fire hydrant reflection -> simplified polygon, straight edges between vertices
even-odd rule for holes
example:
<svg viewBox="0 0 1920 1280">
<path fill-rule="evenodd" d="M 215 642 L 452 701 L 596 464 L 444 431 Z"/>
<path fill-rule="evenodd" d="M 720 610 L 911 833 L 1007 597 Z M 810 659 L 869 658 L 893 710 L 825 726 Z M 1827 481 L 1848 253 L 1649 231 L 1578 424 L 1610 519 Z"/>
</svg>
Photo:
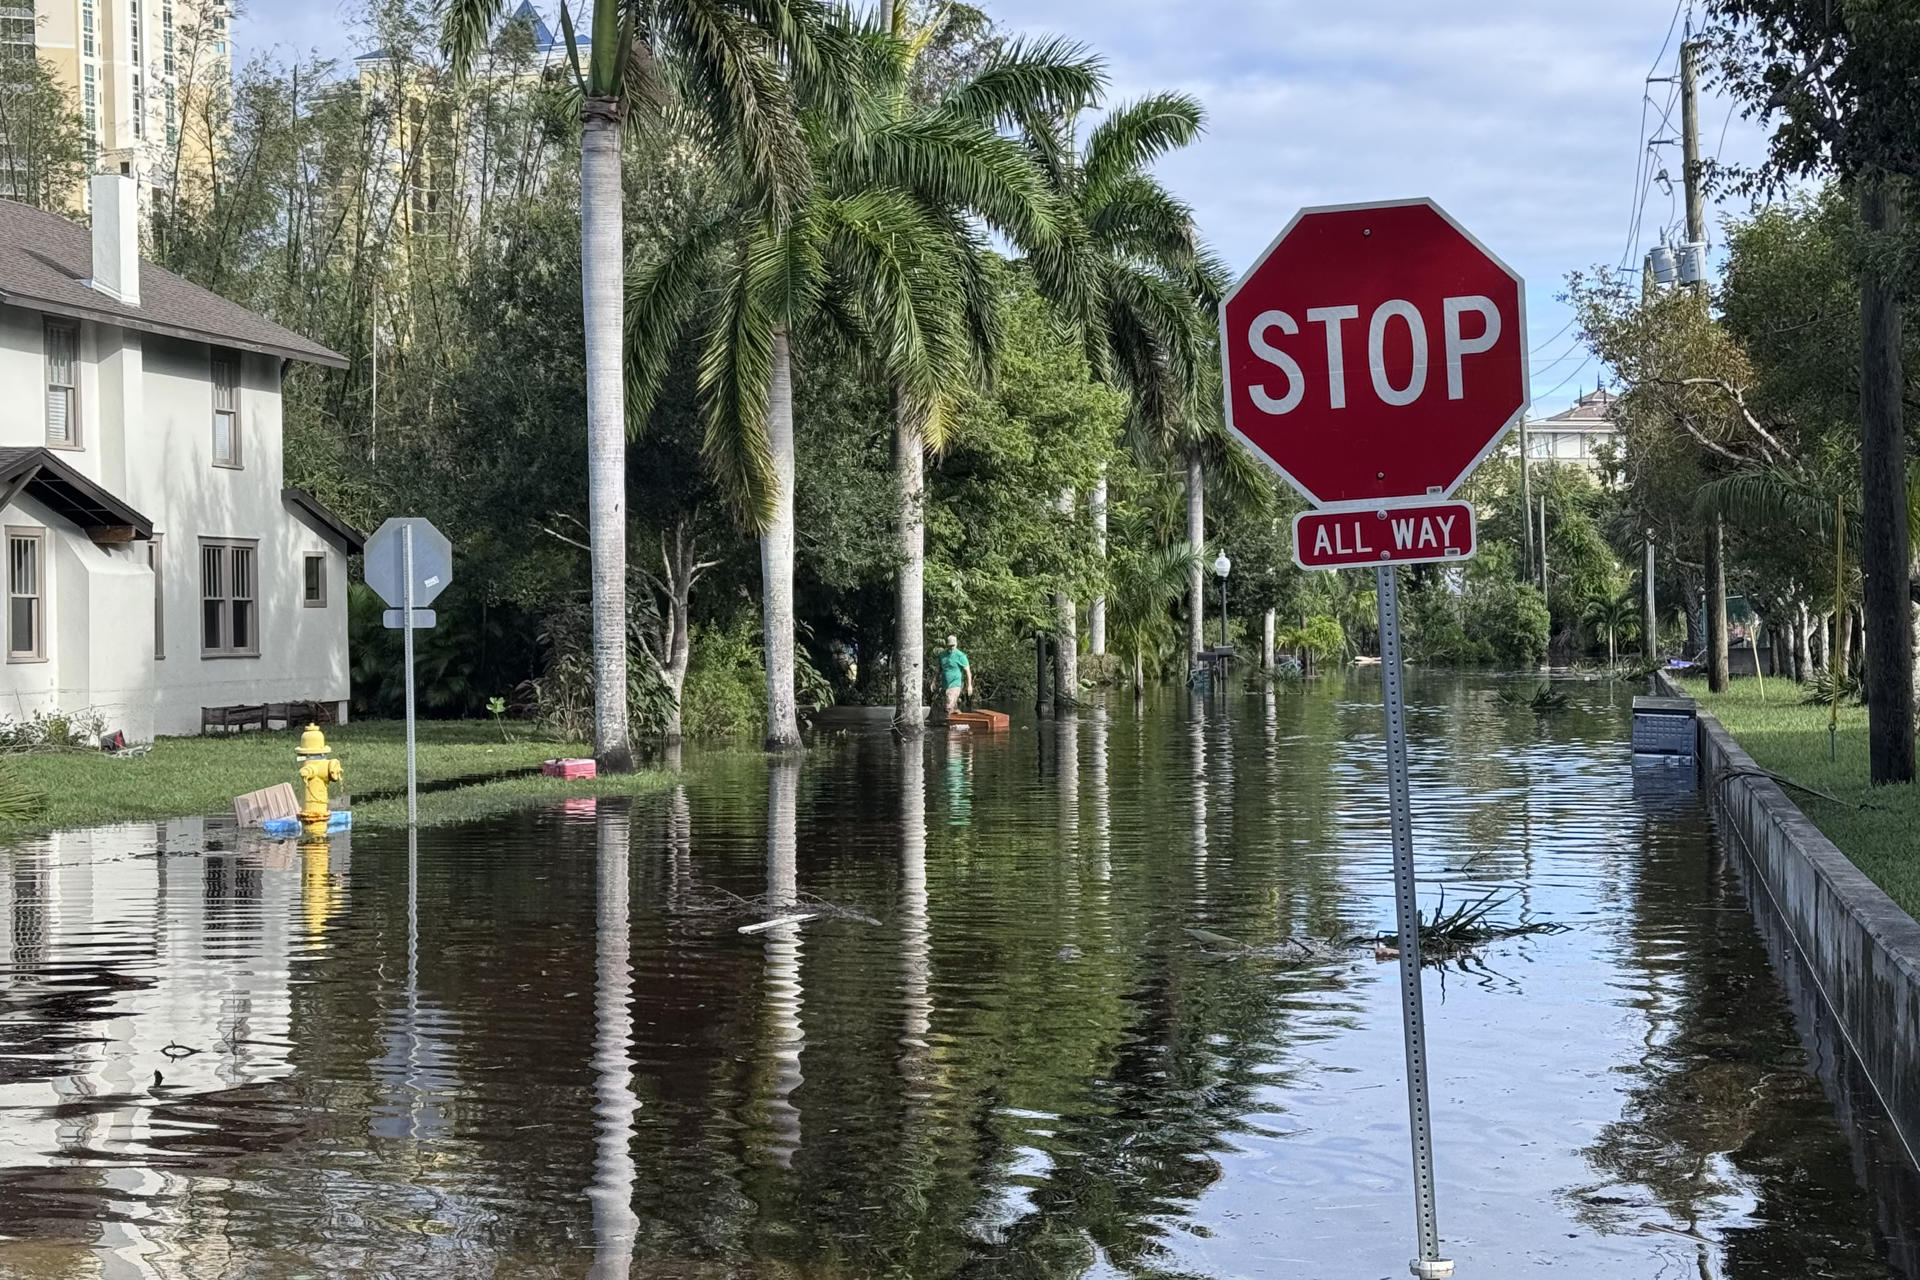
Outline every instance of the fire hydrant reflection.
<svg viewBox="0 0 1920 1280">
<path fill-rule="evenodd" d="M 325 830 L 331 818 L 329 784 L 343 781 L 344 775 L 340 762 L 332 756 L 322 732 L 316 724 L 309 724 L 304 731 L 297 747 L 296 756 L 301 762 L 298 772 L 303 790 L 303 803 L 298 816 L 305 827 Z"/>
</svg>

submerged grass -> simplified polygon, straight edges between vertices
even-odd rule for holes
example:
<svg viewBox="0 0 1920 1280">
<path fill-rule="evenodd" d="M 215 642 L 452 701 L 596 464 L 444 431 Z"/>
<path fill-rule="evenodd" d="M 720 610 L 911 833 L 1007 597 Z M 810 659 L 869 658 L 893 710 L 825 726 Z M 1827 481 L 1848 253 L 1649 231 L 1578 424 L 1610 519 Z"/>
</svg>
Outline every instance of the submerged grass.
<svg viewBox="0 0 1920 1280">
<path fill-rule="evenodd" d="M 557 779 L 537 775 L 507 778 L 418 796 L 418 826 L 429 827 L 492 817 L 534 805 L 574 798 L 601 797 L 640 797 L 658 793 L 671 785 L 674 775 L 659 770 L 593 779 Z M 354 805 L 354 830 L 404 827 L 406 823 L 406 801 L 404 793 Z"/>
<path fill-rule="evenodd" d="M 90 750 L 25 753 L 8 757 L 6 765 L 21 786 L 47 797 L 36 813 L 0 812 L 0 837 L 63 828 L 231 811 L 234 796 L 295 779 L 297 732 L 281 731 L 216 737 L 162 738 L 144 755 L 118 759 Z M 418 731 L 418 775 L 423 783 L 525 770 L 551 757 L 587 754 L 584 744 L 505 738 L 493 722 L 421 722 Z M 449 821 L 482 816 L 546 798 L 572 795 L 627 794 L 655 785 L 646 774 L 597 783 L 521 777 L 420 796 L 422 820 Z M 404 724 L 392 721 L 366 721 L 327 730 L 328 742 L 343 764 L 349 794 L 401 791 L 405 784 Z M 404 795 L 354 804 L 356 825 L 383 825 L 395 804 L 404 823 Z"/>
<path fill-rule="evenodd" d="M 1791 793 L 1796 803 L 1835 845 L 1910 914 L 1920 915 L 1920 843 L 1913 834 L 1920 829 L 1920 785 L 1869 786 L 1867 710 L 1842 698 L 1833 759 L 1829 759 L 1829 706 L 1803 704 L 1804 690 L 1786 680 L 1768 680 L 1763 699 L 1757 680 L 1736 678 L 1724 694 L 1708 694 L 1704 679 L 1687 679 L 1680 682 L 1743 746 L 1759 766 L 1804 788 L 1814 788 L 1824 796 L 1795 788 Z"/>
</svg>

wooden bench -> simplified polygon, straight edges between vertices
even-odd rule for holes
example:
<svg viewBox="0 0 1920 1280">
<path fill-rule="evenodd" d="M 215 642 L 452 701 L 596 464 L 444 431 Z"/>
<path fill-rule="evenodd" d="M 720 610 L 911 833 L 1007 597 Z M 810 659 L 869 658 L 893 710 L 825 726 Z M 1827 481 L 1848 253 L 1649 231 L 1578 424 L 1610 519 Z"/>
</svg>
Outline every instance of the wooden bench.
<svg viewBox="0 0 1920 1280">
<path fill-rule="evenodd" d="M 224 733 L 243 732 L 248 729 L 266 730 L 276 721 L 289 728 L 310 723 L 330 725 L 335 723 L 337 703 L 329 701 L 293 701 L 280 703 L 252 704 L 202 708 L 202 735 L 217 730 Z"/>
</svg>

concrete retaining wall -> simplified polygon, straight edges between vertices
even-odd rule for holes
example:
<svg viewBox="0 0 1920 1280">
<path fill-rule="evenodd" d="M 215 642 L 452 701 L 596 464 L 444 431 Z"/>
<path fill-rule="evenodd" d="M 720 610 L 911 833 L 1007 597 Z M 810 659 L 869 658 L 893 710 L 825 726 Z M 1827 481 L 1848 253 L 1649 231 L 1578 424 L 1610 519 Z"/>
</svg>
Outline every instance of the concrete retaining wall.
<svg viewBox="0 0 1920 1280">
<path fill-rule="evenodd" d="M 1698 720 L 1699 770 L 1733 842 L 1745 852 L 1763 889 L 1805 962 L 1808 974 L 1912 1159 L 1920 1150 L 1920 925 L 1865 876 L 1812 824 L 1775 781 L 1766 775 L 1715 718 L 1702 712 Z M 1662 675 L 1663 694 L 1688 696 Z"/>
</svg>

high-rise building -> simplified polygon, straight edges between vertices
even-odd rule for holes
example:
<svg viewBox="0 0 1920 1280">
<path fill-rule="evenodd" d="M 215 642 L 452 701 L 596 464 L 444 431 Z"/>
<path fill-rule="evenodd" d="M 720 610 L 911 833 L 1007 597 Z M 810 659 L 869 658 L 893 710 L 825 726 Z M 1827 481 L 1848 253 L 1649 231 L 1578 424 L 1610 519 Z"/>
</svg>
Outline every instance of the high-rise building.
<svg viewBox="0 0 1920 1280">
<path fill-rule="evenodd" d="M 206 130 L 187 129 L 185 117 L 212 92 L 225 93 L 231 75 L 229 0 L 0 0 L 0 52 L 24 53 L 29 46 L 68 91 L 84 123 L 92 172 L 125 172 L 137 178 L 143 196 L 178 173 L 206 163 L 212 157 Z"/>
</svg>

